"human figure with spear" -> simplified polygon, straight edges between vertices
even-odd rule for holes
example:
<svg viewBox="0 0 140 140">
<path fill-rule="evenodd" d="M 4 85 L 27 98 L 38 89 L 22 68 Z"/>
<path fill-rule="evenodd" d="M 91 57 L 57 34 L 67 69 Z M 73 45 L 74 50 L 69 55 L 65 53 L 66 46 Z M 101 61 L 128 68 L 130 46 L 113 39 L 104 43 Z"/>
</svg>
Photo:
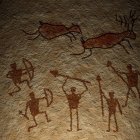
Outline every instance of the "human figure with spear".
<svg viewBox="0 0 140 140">
<path fill-rule="evenodd" d="M 76 111 L 77 127 L 77 131 L 81 130 L 79 127 L 79 115 L 78 111 L 80 99 L 81 99 L 83 94 L 88 90 L 88 88 L 86 84 L 87 83 L 91 83 L 88 81 L 77 78 L 75 78 L 65 75 L 59 74 L 57 70 L 53 70 L 55 71 L 50 71 L 52 75 L 56 76 L 54 77 L 60 76 L 64 78 L 65 78 L 65 80 L 62 86 L 62 89 L 64 93 L 65 94 L 68 101 L 70 113 L 70 129 L 67 131 L 72 131 L 72 121 L 73 123 L 72 113 L 75 108 Z M 82 82 L 85 88 L 85 89 L 82 93 L 78 94 L 76 92 L 76 87 L 71 87 L 71 93 L 69 94 L 67 93 L 64 87 L 65 87 L 68 80 L 68 79 L 75 80 Z"/>
<path fill-rule="evenodd" d="M 30 130 L 38 125 L 35 118 L 38 114 L 44 114 L 48 123 L 49 122 L 52 121 L 48 119 L 48 115 L 47 115 L 46 111 L 40 111 L 39 108 L 39 101 L 43 99 L 46 99 L 47 103 L 47 107 L 48 107 L 52 104 L 53 100 L 53 96 L 52 92 L 48 89 L 44 89 L 44 91 L 45 97 L 40 98 L 36 98 L 34 92 L 31 92 L 29 95 L 31 99 L 32 100 L 29 100 L 26 104 L 25 114 L 24 115 L 20 109 L 19 114 L 24 116 L 28 121 L 29 119 L 28 115 L 27 117 L 27 111 L 29 107 L 31 114 L 33 118 L 33 120 L 35 124 L 29 127 L 28 128 L 28 132 L 30 132 Z M 48 99 L 48 93 L 45 91 L 47 91 L 50 93 L 49 97 L 50 95 L 50 99 Z"/>
<path fill-rule="evenodd" d="M 116 127 L 116 131 L 115 129 L 114 132 L 118 132 L 118 127 L 116 115 L 116 112 L 117 106 L 119 110 L 121 115 L 122 115 L 122 112 L 120 104 L 117 98 L 114 98 L 114 92 L 113 91 L 109 92 L 109 98 L 105 96 L 105 94 L 102 90 L 100 80 L 101 82 L 101 79 L 99 75 L 97 77 L 98 84 L 99 82 L 99 88 L 101 97 L 101 101 L 102 105 L 101 103 L 102 107 L 102 115 L 104 115 L 103 110 L 103 96 L 106 101 L 108 106 L 109 115 L 108 116 L 108 128 L 107 132 L 110 132 L 110 127 L 111 117 L 113 114 Z"/>
<path fill-rule="evenodd" d="M 135 98 L 136 96 L 136 95 L 132 88 L 135 87 L 139 95 L 139 99 L 140 97 L 140 91 L 138 87 L 138 75 L 140 75 L 140 72 L 136 70 L 133 70 L 132 65 L 130 64 L 127 65 L 127 68 L 128 72 L 122 72 L 118 71 L 113 67 L 111 62 L 109 60 L 107 63 L 107 66 L 112 68 L 112 69 L 123 81 L 127 86 L 128 87 L 128 91 L 127 92 L 125 104 L 124 103 L 123 107 L 126 107 L 128 103 L 128 99 L 130 94 L 130 90 L 133 94 Z M 124 79 L 122 75 L 125 75 L 127 79 L 127 81 L 125 80 Z"/>
</svg>

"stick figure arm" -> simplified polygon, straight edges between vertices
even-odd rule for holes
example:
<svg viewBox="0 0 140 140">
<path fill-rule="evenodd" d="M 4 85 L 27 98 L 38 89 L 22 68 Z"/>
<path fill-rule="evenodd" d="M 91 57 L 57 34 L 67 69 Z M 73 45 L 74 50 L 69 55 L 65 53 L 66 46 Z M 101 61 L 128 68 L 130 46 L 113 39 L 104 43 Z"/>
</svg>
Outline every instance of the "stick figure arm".
<svg viewBox="0 0 140 140">
<path fill-rule="evenodd" d="M 101 89 L 101 93 L 103 97 L 107 100 L 108 99 L 105 95 L 105 94 Z"/>
<path fill-rule="evenodd" d="M 83 82 L 83 84 L 85 87 L 85 89 L 80 95 L 84 94 L 88 89 L 88 88 L 85 82 Z"/>
<path fill-rule="evenodd" d="M 66 79 L 62 86 L 62 89 L 65 95 L 67 95 L 66 90 L 64 88 L 66 84 L 68 78 L 66 78 Z"/>
<path fill-rule="evenodd" d="M 122 114 L 122 110 L 119 102 L 118 99 L 116 99 L 117 101 L 118 106 L 120 113 L 121 114 Z"/>
<path fill-rule="evenodd" d="M 125 74 L 126 75 L 128 73 L 124 72 L 123 72 L 119 70 L 117 70 L 117 73 L 121 74 Z"/>
</svg>

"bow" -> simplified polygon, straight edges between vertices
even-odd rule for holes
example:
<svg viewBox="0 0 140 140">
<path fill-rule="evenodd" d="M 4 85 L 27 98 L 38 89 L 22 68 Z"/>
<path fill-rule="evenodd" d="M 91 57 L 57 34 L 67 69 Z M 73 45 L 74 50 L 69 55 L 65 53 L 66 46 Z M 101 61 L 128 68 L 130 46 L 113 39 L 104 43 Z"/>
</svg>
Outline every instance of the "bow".
<svg viewBox="0 0 140 140">
<path fill-rule="evenodd" d="M 44 94 L 45 94 L 45 98 L 47 102 L 47 107 L 49 107 L 52 103 L 53 102 L 53 94 L 52 91 L 46 88 L 44 88 Z M 48 93 L 47 93 L 48 90 Z M 49 93 L 49 94 L 48 94 Z"/>
<path fill-rule="evenodd" d="M 33 80 L 34 74 L 34 68 L 31 62 L 28 60 L 24 58 L 22 60 L 25 67 L 26 72 L 27 72 L 31 82 L 32 78 Z M 29 67 L 28 68 L 28 66 L 29 66 Z"/>
</svg>

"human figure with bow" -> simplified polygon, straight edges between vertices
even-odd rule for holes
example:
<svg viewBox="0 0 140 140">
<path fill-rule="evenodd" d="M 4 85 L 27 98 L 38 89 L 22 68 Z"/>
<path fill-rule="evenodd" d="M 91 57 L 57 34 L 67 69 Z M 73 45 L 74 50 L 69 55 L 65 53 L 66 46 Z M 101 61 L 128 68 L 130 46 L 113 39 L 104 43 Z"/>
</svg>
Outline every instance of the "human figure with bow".
<svg viewBox="0 0 140 140">
<path fill-rule="evenodd" d="M 10 65 L 11 69 L 7 74 L 6 77 L 10 79 L 12 79 L 12 80 L 14 84 L 17 88 L 17 90 L 9 93 L 10 96 L 13 96 L 13 93 L 19 92 L 21 89 L 19 85 L 20 85 L 20 84 L 25 82 L 30 89 L 31 89 L 32 85 L 31 87 L 30 82 L 32 80 L 33 76 L 34 75 L 31 75 L 30 71 L 32 71 L 32 74 L 33 74 L 34 70 L 33 72 L 34 69 L 31 63 L 32 62 L 30 62 L 27 60 L 23 58 L 23 62 L 25 66 L 25 67 L 24 69 L 20 68 L 17 68 L 17 64 L 15 63 L 13 63 Z M 22 76 L 26 74 L 29 75 L 30 80 L 26 79 L 22 80 Z M 26 63 L 29 63 L 30 64 L 30 68 L 28 68 Z"/>
<path fill-rule="evenodd" d="M 30 100 L 26 103 L 25 114 L 22 113 L 22 111 L 19 111 L 19 114 L 24 116 L 25 118 L 29 120 L 29 117 L 27 115 L 27 111 L 29 107 L 31 114 L 33 118 L 33 120 L 35 124 L 29 127 L 28 128 L 28 132 L 30 132 L 30 129 L 36 127 L 38 125 L 35 118 L 38 114 L 44 114 L 48 123 L 49 122 L 52 120 L 48 119 L 48 115 L 47 115 L 46 111 L 40 111 L 39 108 L 39 101 L 43 99 L 46 99 L 47 103 L 47 107 L 48 107 L 52 104 L 53 100 L 53 95 L 51 91 L 49 89 L 44 89 L 44 91 L 45 97 L 39 98 L 35 98 L 35 96 L 34 92 L 31 92 L 29 95 L 31 99 L 32 100 Z M 50 94 L 51 97 L 50 101 L 49 101 L 47 92 L 45 91 L 47 90 Z"/>
<path fill-rule="evenodd" d="M 122 112 L 120 104 L 117 98 L 114 98 L 114 92 L 112 91 L 113 92 L 109 92 L 109 98 L 105 96 L 105 94 L 102 90 L 100 80 L 101 82 L 101 79 L 99 75 L 97 77 L 98 84 L 99 82 L 99 87 L 100 93 L 105 100 L 106 100 L 108 107 L 109 114 L 108 117 L 108 128 L 107 132 L 110 132 L 110 128 L 111 116 L 114 116 L 115 126 L 116 124 L 116 130 L 114 130 L 114 132 L 118 132 L 118 127 L 116 115 L 116 112 L 117 106 L 119 110 L 121 115 L 122 115 Z"/>
</svg>

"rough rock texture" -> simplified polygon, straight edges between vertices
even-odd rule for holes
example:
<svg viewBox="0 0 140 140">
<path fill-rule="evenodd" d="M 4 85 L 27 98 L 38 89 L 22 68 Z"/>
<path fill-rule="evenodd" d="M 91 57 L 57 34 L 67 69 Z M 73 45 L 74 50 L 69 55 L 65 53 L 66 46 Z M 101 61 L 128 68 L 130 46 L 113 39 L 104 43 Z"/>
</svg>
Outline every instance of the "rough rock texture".
<svg viewBox="0 0 140 140">
<path fill-rule="evenodd" d="M 42 21 L 57 24 L 63 24 L 70 28 L 72 23 L 77 24 L 81 27 L 84 39 L 94 37 L 107 32 L 121 32 L 126 29 L 115 21 L 115 14 L 122 15 L 127 15 L 131 9 L 136 10 L 138 15 L 140 15 L 140 4 L 139 0 L 66 0 L 1 0 L 0 3 L 0 139 L 3 140 L 139 140 L 140 136 L 140 101 L 137 93 L 137 98 L 134 98 L 131 93 L 128 103 L 128 107 L 122 108 L 123 115 L 120 115 L 118 108 L 116 113 L 119 127 L 119 132 L 114 132 L 112 131 L 115 127 L 113 117 L 111 122 L 111 132 L 106 132 L 108 124 L 108 107 L 106 102 L 104 99 L 104 110 L 105 116 L 102 118 L 100 97 L 98 83 L 95 77 L 100 74 L 102 79 L 101 84 L 106 96 L 108 96 L 108 91 L 114 91 L 116 99 L 117 97 L 122 107 L 125 101 L 128 88 L 124 82 L 113 72 L 111 68 L 107 68 L 106 65 L 108 60 L 112 61 L 112 65 L 118 70 L 127 72 L 126 64 L 132 64 L 133 68 L 140 71 L 140 20 L 137 20 L 134 30 L 137 35 L 136 40 L 130 40 L 131 43 L 134 49 L 131 49 L 125 41 L 124 44 L 130 53 L 131 54 L 126 53 L 123 48 L 118 45 L 110 49 L 93 49 L 93 55 L 84 60 L 82 57 L 88 54 L 88 49 L 85 54 L 77 56 L 69 55 L 72 53 L 77 53 L 82 52 L 83 48 L 81 47 L 80 36 L 77 35 L 77 40 L 70 41 L 70 39 L 66 36 L 62 36 L 49 41 L 39 36 L 36 40 L 28 40 L 28 37 L 21 30 L 23 29 L 30 32 L 35 32 L 39 25 L 39 21 Z M 64 81 L 63 77 L 56 78 L 48 71 L 56 69 L 62 74 L 87 80 L 91 82 L 91 85 L 87 84 L 89 90 L 82 95 L 79 106 L 79 115 L 80 127 L 82 130 L 76 132 L 76 115 L 74 110 L 73 119 L 73 132 L 68 132 L 70 122 L 68 102 L 62 90 L 62 85 Z M 25 111 L 26 102 L 30 100 L 29 95 L 30 91 L 34 91 L 36 97 L 44 97 L 43 90 L 44 88 L 48 88 L 53 92 L 54 100 L 50 107 L 47 108 L 45 98 L 39 103 L 40 110 L 46 110 L 51 122 L 47 122 L 43 114 L 38 115 L 36 118 L 38 125 L 29 132 L 27 131 L 28 127 L 34 123 L 29 110 L 28 111 L 29 121 L 21 115 L 19 115 L 19 110 Z M 31 61 L 34 67 L 35 74 L 33 80 L 31 81 L 32 89 L 29 89 L 26 83 L 20 84 L 21 90 L 20 92 L 14 94 L 13 97 L 9 96 L 9 92 L 14 90 L 15 86 L 10 79 L 6 78 L 6 74 L 10 71 L 10 66 L 13 62 L 17 63 L 18 68 L 25 68 L 22 62 L 22 58 L 25 58 Z M 83 91 L 83 85 L 79 82 L 73 80 L 69 80 L 65 87 L 69 92 L 71 86 L 76 86 L 78 94 Z M 140 81 L 138 86 L 140 88 Z M 127 80 L 125 76 L 123 77 Z"/>
</svg>

